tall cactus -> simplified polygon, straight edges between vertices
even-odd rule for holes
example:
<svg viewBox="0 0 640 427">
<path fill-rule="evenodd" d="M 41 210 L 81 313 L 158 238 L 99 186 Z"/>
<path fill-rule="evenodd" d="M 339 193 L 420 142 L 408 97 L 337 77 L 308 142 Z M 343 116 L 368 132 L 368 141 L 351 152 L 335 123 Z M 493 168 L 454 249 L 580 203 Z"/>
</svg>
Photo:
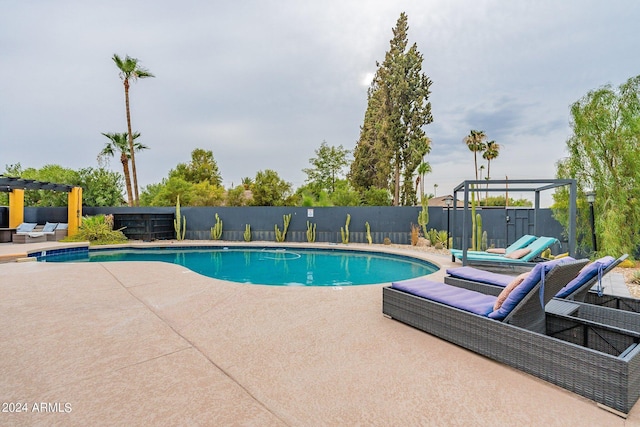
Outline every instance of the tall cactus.
<svg viewBox="0 0 640 427">
<path fill-rule="evenodd" d="M 308 242 L 312 243 L 315 242 L 316 238 L 316 224 L 309 221 L 307 221 L 307 230 L 306 234 Z"/>
<path fill-rule="evenodd" d="M 246 242 L 250 242 L 251 240 L 251 231 L 250 224 L 246 224 L 245 231 L 243 235 L 244 239 Z"/>
<path fill-rule="evenodd" d="M 283 220 L 284 224 L 282 233 L 279 229 L 277 223 L 275 226 L 275 232 L 276 242 L 283 242 L 285 241 L 288 228 L 291 218 L 291 214 L 287 214 L 289 215 L 283 215 Z"/>
<path fill-rule="evenodd" d="M 486 231 L 484 231 L 482 232 L 481 245 L 481 249 L 482 251 L 486 251 L 488 247 L 488 236 Z"/>
<path fill-rule="evenodd" d="M 422 209 L 419 213 L 418 216 L 418 220 L 417 220 L 422 230 L 423 235 L 426 239 L 428 233 L 426 227 L 429 221 L 429 218 L 428 207 L 423 204 Z"/>
<path fill-rule="evenodd" d="M 184 239 L 186 232 L 186 217 L 181 216 L 179 195 L 178 194 L 176 205 L 176 210 L 174 222 L 174 229 L 176 233 L 176 239 L 180 241 Z"/>
<path fill-rule="evenodd" d="M 349 242 L 349 232 L 350 214 L 347 214 L 346 222 L 345 224 L 345 228 L 341 227 L 341 233 L 342 243 L 344 244 L 348 244 Z"/>
<path fill-rule="evenodd" d="M 372 238 L 370 228 L 370 226 L 368 222 L 365 222 L 366 233 L 366 237 L 369 245 L 373 244 L 372 243 Z"/>
<path fill-rule="evenodd" d="M 211 228 L 211 238 L 214 240 L 219 240 L 222 236 L 223 227 L 223 223 L 218 214 L 217 213 L 215 214 L 216 222 L 215 226 Z"/>
<path fill-rule="evenodd" d="M 473 230 L 475 238 L 475 246 L 473 250 L 479 251 L 483 250 L 481 249 L 482 235 L 482 218 L 479 212 L 476 215 L 475 225 L 475 229 Z"/>
</svg>

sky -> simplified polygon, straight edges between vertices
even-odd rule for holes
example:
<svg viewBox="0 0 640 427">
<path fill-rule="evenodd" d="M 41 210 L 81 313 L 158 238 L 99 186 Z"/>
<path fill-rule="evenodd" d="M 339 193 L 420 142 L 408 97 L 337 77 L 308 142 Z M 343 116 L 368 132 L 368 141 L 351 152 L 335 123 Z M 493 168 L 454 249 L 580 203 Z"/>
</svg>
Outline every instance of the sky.
<svg viewBox="0 0 640 427">
<path fill-rule="evenodd" d="M 112 55 L 131 56 L 157 77 L 132 82 L 130 96 L 133 129 L 150 149 L 136 155 L 139 186 L 161 182 L 178 163 L 187 163 L 194 148 L 212 150 L 226 189 L 240 184 L 242 177 L 254 177 L 259 170 L 273 169 L 295 188 L 304 185 L 309 161 L 323 142 L 353 150 L 358 139 L 367 104 L 367 89 L 378 62 L 383 62 L 400 12 L 408 14 L 408 43 L 415 43 L 424 59 L 422 70 L 432 81 L 430 100 L 434 122 L 424 127 L 433 145 L 426 159 L 434 171 L 426 177 L 425 191 L 439 195 L 450 194 L 461 181 L 474 178 L 474 158 L 462 140 L 473 129 L 482 130 L 501 146 L 500 156 L 491 163 L 492 179 L 554 179 L 556 162 L 567 155 L 565 145 L 571 133 L 570 106 L 591 91 L 607 84 L 616 87 L 640 72 L 639 42 L 640 2 L 633 0 L 513 0 L 428 0 L 406 1 L 372 0 L 331 0 L 308 2 L 288 0 L 184 1 L 0 0 L 0 173 L 8 165 L 19 163 L 25 168 L 56 164 L 73 169 L 99 166 L 97 156 L 107 141 L 102 132 L 126 132 L 124 89 Z M 122 171 L 118 159 L 111 159 L 109 169 Z M 509 194 L 517 199 L 528 194 Z"/>
</svg>

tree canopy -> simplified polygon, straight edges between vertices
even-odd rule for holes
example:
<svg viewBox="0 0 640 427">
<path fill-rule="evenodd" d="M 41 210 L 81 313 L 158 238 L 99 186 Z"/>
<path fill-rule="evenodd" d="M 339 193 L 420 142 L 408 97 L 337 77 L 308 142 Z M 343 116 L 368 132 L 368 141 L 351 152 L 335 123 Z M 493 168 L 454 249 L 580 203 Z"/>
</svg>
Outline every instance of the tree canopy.
<svg viewBox="0 0 640 427">
<path fill-rule="evenodd" d="M 308 159 L 312 167 L 303 169 L 307 176 L 306 182 L 310 184 L 318 191 L 323 190 L 332 193 L 336 191 L 336 181 L 343 177 L 343 171 L 349 163 L 348 158 L 350 151 L 346 149 L 341 145 L 337 147 L 333 146 L 329 146 L 327 142 L 323 141 L 320 147 L 315 150 L 316 157 Z"/>
<path fill-rule="evenodd" d="M 284 180 L 273 170 L 267 169 L 265 171 L 257 171 L 252 188 L 253 198 L 250 205 L 259 206 L 285 206 L 291 204 L 292 189 L 292 185 Z"/>
<path fill-rule="evenodd" d="M 349 177 L 353 187 L 362 193 L 373 187 L 392 190 L 393 196 L 393 205 L 412 205 L 416 203 L 413 175 L 426 154 L 430 152 L 430 141 L 422 128 L 433 121 L 429 99 L 431 81 L 422 71 L 423 58 L 415 43 L 408 48 L 407 34 L 408 30 L 407 15 L 402 12 L 394 28 L 389 50 L 382 64 L 377 64 L 378 68 L 368 92 L 368 103 L 359 139 L 354 152 L 354 160 L 351 165 Z"/>
<path fill-rule="evenodd" d="M 211 150 L 205 150 L 200 148 L 196 148 L 191 153 L 191 161 L 188 163 L 179 163 L 176 168 L 170 171 L 169 176 L 175 176 L 183 179 L 188 182 L 194 183 L 207 182 L 213 186 L 221 186 L 222 178 L 212 152 Z"/>
<path fill-rule="evenodd" d="M 221 185 L 222 179 L 215 160 L 212 151 L 196 148 L 191 152 L 191 161 L 187 163 L 180 163 L 169 172 L 168 178 L 163 179 L 161 183 L 149 185 L 143 189 L 140 200 L 143 206 L 174 206 L 179 195 L 182 206 L 218 206 L 224 203 L 224 190 Z"/>
<path fill-rule="evenodd" d="M 634 254 L 640 244 L 640 153 L 638 149 L 640 142 L 640 76 L 635 76 L 616 88 L 606 85 L 590 92 L 571 106 L 571 120 L 572 134 L 567 141 L 567 150 L 570 155 L 557 163 L 557 174 L 559 178 L 576 178 L 580 190 L 593 189 L 597 196 L 594 204 L 595 216 L 595 225 L 599 252 L 610 255 L 619 255 L 623 253 Z M 554 196 L 557 203 L 561 205 L 565 193 L 557 192 Z M 586 206 L 583 199 L 582 206 Z"/>
</svg>

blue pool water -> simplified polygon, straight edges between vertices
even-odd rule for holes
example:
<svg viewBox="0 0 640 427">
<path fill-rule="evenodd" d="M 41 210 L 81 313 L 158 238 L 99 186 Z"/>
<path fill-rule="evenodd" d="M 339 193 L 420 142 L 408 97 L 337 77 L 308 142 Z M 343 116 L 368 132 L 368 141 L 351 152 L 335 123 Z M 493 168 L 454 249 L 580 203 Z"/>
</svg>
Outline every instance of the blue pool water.
<svg viewBox="0 0 640 427">
<path fill-rule="evenodd" d="M 135 249 L 98 250 L 38 257 L 40 262 L 98 262 L 121 261 L 159 261 L 177 264 L 208 277 L 242 283 L 293 286 L 342 286 L 385 283 L 426 275 L 435 272 L 438 268 L 429 262 L 401 256 L 360 251 L 339 250 L 248 248 L 137 248 Z"/>
</svg>

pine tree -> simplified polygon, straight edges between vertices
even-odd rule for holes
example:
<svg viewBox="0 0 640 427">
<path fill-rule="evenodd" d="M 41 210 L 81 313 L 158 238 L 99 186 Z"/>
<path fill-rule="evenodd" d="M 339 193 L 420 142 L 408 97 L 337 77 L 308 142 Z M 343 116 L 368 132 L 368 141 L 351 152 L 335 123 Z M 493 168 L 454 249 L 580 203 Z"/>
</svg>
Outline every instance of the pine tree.
<svg viewBox="0 0 640 427">
<path fill-rule="evenodd" d="M 368 93 L 368 104 L 359 140 L 354 151 L 354 161 L 351 166 L 350 179 L 353 186 L 361 192 L 373 187 L 393 190 L 393 205 L 412 205 L 416 203 L 416 195 L 413 189 L 413 176 L 424 155 L 430 151 L 430 141 L 423 130 L 423 126 L 432 122 L 431 105 L 428 101 L 431 83 L 430 79 L 422 73 L 423 56 L 418 52 L 415 42 L 407 51 L 407 15 L 402 12 L 393 31 L 394 36 L 390 42 L 390 48 L 383 63 L 378 65 L 378 69 Z"/>
</svg>

